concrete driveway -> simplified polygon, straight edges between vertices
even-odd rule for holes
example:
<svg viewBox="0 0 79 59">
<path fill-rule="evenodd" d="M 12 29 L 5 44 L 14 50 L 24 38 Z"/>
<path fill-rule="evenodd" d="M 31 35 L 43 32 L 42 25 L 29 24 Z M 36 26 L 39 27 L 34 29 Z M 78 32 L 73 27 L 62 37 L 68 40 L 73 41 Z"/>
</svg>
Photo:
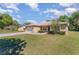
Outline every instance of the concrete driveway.
<svg viewBox="0 0 79 59">
<path fill-rule="evenodd" d="M 10 33 L 0 34 L 0 37 L 11 36 L 21 35 L 25 34 L 29 34 L 38 35 L 43 35 L 47 33 L 38 33 L 26 32 L 17 32 L 15 33 Z"/>
</svg>

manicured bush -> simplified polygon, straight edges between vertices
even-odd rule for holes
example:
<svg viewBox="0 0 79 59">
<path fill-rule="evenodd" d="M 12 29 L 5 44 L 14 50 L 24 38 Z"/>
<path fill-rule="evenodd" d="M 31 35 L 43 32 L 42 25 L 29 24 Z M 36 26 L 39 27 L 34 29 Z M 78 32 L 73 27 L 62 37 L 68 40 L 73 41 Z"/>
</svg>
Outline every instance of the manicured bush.
<svg viewBox="0 0 79 59">
<path fill-rule="evenodd" d="M 64 35 L 65 33 L 66 32 L 62 31 L 58 33 L 61 35 Z"/>
<path fill-rule="evenodd" d="M 48 34 L 57 34 L 53 31 L 49 31 Z"/>
<path fill-rule="evenodd" d="M 41 33 L 45 33 L 44 32 L 43 30 L 41 30 L 37 32 Z"/>
</svg>

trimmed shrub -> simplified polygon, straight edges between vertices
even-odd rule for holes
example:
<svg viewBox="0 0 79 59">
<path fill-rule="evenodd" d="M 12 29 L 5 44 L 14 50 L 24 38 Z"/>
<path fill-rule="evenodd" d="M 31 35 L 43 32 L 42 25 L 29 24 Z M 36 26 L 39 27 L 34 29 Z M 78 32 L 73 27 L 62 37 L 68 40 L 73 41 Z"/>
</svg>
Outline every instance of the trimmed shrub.
<svg viewBox="0 0 79 59">
<path fill-rule="evenodd" d="M 41 33 L 45 33 L 44 32 L 43 30 L 41 30 L 37 32 Z"/>
<path fill-rule="evenodd" d="M 62 31 L 58 33 L 61 35 L 64 35 L 65 33 L 66 32 Z"/>
<path fill-rule="evenodd" d="M 53 31 L 49 31 L 48 34 L 57 34 Z"/>
</svg>

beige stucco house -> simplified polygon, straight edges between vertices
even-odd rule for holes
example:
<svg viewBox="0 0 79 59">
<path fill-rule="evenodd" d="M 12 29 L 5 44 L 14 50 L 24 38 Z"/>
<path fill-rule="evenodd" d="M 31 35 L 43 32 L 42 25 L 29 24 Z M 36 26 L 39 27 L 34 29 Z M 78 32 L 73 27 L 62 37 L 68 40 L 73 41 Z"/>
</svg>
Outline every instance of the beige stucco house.
<svg viewBox="0 0 79 59">
<path fill-rule="evenodd" d="M 36 33 L 40 31 L 48 32 L 50 29 L 51 24 L 48 22 L 46 22 L 42 24 L 31 24 L 24 26 L 23 26 L 19 28 L 18 27 L 18 31 L 23 31 L 32 32 Z"/>
<path fill-rule="evenodd" d="M 42 24 L 31 24 L 23 26 L 19 28 L 18 27 L 18 31 L 24 31 L 28 32 L 37 33 L 40 31 L 42 31 L 47 32 L 51 30 L 51 22 L 46 22 Z M 66 22 L 61 22 L 57 23 L 59 24 L 59 31 L 62 32 L 62 31 L 65 32 L 66 36 L 68 33 L 68 23 Z"/>
</svg>

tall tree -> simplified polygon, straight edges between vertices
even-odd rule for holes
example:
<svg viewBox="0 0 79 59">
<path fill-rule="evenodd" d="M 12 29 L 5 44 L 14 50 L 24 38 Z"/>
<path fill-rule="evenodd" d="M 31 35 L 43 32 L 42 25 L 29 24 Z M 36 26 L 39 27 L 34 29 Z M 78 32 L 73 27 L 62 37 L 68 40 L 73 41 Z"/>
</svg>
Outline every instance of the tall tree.
<svg viewBox="0 0 79 59">
<path fill-rule="evenodd" d="M 75 12 L 71 15 L 69 19 L 70 27 L 71 30 L 79 31 L 79 12 L 77 11 Z"/>
<path fill-rule="evenodd" d="M 59 21 L 64 22 L 68 22 L 68 16 L 64 15 L 59 17 Z"/>
<path fill-rule="evenodd" d="M 13 21 L 12 17 L 8 14 L 4 13 L 5 14 L 0 13 L 0 28 L 2 28 L 2 29 L 7 26 L 12 25 L 14 25 L 12 24 L 16 22 L 14 21 Z"/>
<path fill-rule="evenodd" d="M 3 21 L 6 26 L 11 25 L 13 21 L 12 17 L 11 16 L 7 14 L 3 14 Z"/>
<path fill-rule="evenodd" d="M 14 19 L 12 25 L 19 26 L 20 24 L 15 20 Z"/>
<path fill-rule="evenodd" d="M 52 20 L 52 26 L 51 24 L 52 31 L 54 34 L 58 32 L 58 21 L 56 20 Z"/>
</svg>

